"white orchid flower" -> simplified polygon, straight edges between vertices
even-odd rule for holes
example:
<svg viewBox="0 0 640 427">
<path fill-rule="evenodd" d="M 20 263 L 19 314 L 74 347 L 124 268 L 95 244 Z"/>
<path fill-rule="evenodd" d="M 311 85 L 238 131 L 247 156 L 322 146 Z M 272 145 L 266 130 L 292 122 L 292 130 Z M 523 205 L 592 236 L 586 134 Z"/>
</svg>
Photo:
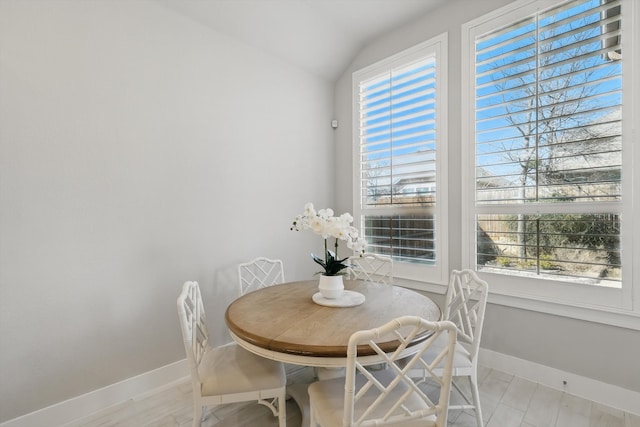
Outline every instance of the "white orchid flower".
<svg viewBox="0 0 640 427">
<path fill-rule="evenodd" d="M 309 202 L 304 207 L 304 213 L 295 217 L 291 230 L 299 231 L 306 229 L 310 229 L 316 234 L 320 235 L 325 241 L 325 255 L 324 260 L 313 255 L 314 260 L 323 266 L 327 275 L 334 275 L 347 266 L 339 263 L 338 250 L 338 241 L 342 240 L 347 242 L 347 247 L 360 254 L 364 253 L 366 241 L 360 237 L 357 229 L 350 224 L 354 221 L 352 214 L 344 213 L 338 217 L 334 217 L 334 211 L 329 208 L 321 209 L 316 212 L 313 204 Z M 331 253 L 328 247 L 327 238 L 334 238 L 335 242 L 334 246 L 335 250 L 335 254 Z"/>
<path fill-rule="evenodd" d="M 347 246 L 351 249 L 356 253 L 360 254 L 364 253 L 364 251 L 366 246 L 366 242 L 362 239 L 355 239 L 357 240 L 347 242 Z"/>
<path fill-rule="evenodd" d="M 340 220 L 347 225 L 352 223 L 353 221 L 353 217 L 348 213 L 344 213 L 340 216 Z"/>
<path fill-rule="evenodd" d="M 310 203 L 305 204 L 304 209 L 304 215 L 307 217 L 312 217 L 316 216 L 316 211 L 315 211 L 313 203 L 308 202 Z"/>
<path fill-rule="evenodd" d="M 332 218 L 334 213 L 332 209 L 328 208 L 324 209 L 320 209 L 316 214 L 322 218 L 327 219 Z"/>
<path fill-rule="evenodd" d="M 312 230 L 317 234 L 324 234 L 325 228 L 325 221 L 320 217 L 318 216 L 314 216 L 316 217 L 311 218 L 309 225 Z"/>
</svg>

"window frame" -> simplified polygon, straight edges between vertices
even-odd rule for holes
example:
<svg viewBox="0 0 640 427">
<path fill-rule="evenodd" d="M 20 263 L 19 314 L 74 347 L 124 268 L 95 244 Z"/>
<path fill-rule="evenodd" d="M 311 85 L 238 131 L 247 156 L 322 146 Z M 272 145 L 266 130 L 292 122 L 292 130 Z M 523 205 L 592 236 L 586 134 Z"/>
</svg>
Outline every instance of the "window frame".
<svg viewBox="0 0 640 427">
<path fill-rule="evenodd" d="M 501 304 L 630 328 L 640 330 L 640 284 L 634 284 L 633 265 L 640 266 L 640 227 L 634 224 L 633 215 L 640 207 L 640 197 L 633 197 L 635 188 L 637 193 L 640 188 L 640 172 L 632 170 L 633 164 L 640 165 L 640 149 L 633 147 L 632 141 L 638 134 L 637 123 L 632 119 L 640 104 L 640 80 L 638 76 L 640 59 L 639 45 L 640 7 L 635 1 L 622 0 L 623 51 L 627 53 L 623 62 L 623 153 L 622 168 L 623 172 L 621 213 L 622 219 L 621 239 L 623 272 L 621 288 L 606 288 L 598 286 L 587 286 L 560 280 L 551 280 L 485 272 L 480 273 L 491 285 L 491 301 Z M 462 152 L 468 153 L 461 158 L 462 180 L 462 196 L 463 268 L 475 268 L 476 236 L 476 215 L 478 211 L 475 201 L 475 180 L 476 154 L 474 133 L 475 125 L 475 37 L 499 27 L 513 23 L 532 15 L 560 5 L 558 1 L 542 0 L 521 0 L 462 25 L 462 80 L 461 84 Z"/>
<path fill-rule="evenodd" d="M 448 158 L 447 154 L 448 112 L 448 34 L 444 33 L 353 72 L 352 77 L 352 122 L 353 194 L 352 198 L 355 226 L 363 231 L 363 210 L 361 206 L 361 178 L 359 120 L 359 82 L 431 55 L 436 57 L 436 189 L 436 204 L 433 210 L 436 216 L 435 243 L 436 261 L 435 265 L 414 264 L 406 262 L 394 261 L 394 282 L 404 286 L 418 289 L 436 289 L 447 283 L 449 266 L 448 255 L 448 207 L 447 174 Z M 375 212 L 384 214 L 387 209 L 380 207 Z M 404 209 L 414 211 L 421 207 L 411 206 Z M 438 284 L 435 288 L 427 283 Z M 396 212 L 399 208 L 395 207 L 392 212 Z"/>
</svg>

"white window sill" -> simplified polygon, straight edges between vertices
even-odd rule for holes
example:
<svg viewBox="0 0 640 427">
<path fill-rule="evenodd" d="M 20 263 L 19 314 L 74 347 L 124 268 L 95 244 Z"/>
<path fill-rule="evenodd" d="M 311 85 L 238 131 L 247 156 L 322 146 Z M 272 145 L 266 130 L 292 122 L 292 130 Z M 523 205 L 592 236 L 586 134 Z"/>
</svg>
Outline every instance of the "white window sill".
<svg viewBox="0 0 640 427">
<path fill-rule="evenodd" d="M 532 298 L 493 292 L 490 288 L 488 303 L 495 304 L 559 316 L 587 321 L 636 330 L 640 330 L 640 313 L 620 309 L 571 304 L 548 300 L 538 297 Z M 446 285 L 442 285 L 397 278 L 394 283 L 397 285 L 417 290 L 441 294 L 446 293 Z"/>
</svg>

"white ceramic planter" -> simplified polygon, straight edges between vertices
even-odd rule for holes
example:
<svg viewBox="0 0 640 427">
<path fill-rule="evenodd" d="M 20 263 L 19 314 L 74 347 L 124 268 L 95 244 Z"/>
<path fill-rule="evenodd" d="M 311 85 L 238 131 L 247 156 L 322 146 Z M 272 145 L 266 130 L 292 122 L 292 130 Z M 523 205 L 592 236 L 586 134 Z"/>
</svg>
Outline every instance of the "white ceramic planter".
<svg viewBox="0 0 640 427">
<path fill-rule="evenodd" d="M 344 290 L 343 277 L 342 275 L 333 276 L 329 276 L 321 275 L 319 281 L 319 290 L 323 297 L 329 299 L 334 299 L 338 298 L 342 295 Z"/>
</svg>

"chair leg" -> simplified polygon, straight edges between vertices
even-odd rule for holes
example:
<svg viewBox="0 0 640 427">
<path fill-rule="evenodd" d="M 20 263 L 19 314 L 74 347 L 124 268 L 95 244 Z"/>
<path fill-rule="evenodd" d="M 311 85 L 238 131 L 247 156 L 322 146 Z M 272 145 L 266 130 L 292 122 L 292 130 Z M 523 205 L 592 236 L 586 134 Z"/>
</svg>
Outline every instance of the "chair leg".
<svg viewBox="0 0 640 427">
<path fill-rule="evenodd" d="M 286 393 L 284 392 L 279 396 L 278 401 L 278 411 L 279 423 L 279 427 L 286 427 L 286 396 L 285 398 Z"/>
<path fill-rule="evenodd" d="M 193 427 L 200 427 L 201 425 L 202 414 L 203 412 L 203 408 L 198 402 L 194 403 L 193 423 Z"/>
<path fill-rule="evenodd" d="M 472 397 L 475 408 L 476 422 L 478 427 L 482 427 L 484 426 L 483 422 L 482 413 L 479 395 L 479 391 L 477 383 L 477 375 L 473 375 L 469 376 L 469 381 L 470 379 Z"/>
</svg>

